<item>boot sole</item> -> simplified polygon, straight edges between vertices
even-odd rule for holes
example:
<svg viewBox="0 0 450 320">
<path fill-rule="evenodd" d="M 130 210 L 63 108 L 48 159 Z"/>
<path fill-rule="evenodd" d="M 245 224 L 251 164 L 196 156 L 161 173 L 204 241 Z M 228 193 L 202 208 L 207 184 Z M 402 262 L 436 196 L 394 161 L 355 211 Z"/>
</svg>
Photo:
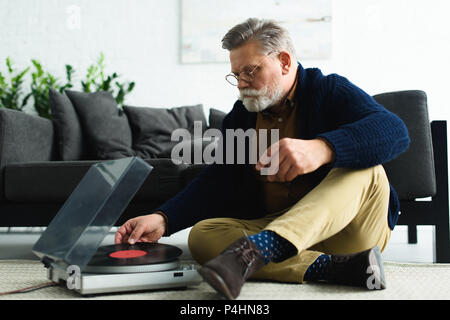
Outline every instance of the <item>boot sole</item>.
<svg viewBox="0 0 450 320">
<path fill-rule="evenodd" d="M 213 270 L 207 267 L 203 267 L 197 271 L 199 272 L 199 273 L 206 282 L 213 288 L 218 292 L 228 299 L 230 300 L 234 300 L 235 298 L 231 293 L 228 287 L 222 277 Z"/>
</svg>

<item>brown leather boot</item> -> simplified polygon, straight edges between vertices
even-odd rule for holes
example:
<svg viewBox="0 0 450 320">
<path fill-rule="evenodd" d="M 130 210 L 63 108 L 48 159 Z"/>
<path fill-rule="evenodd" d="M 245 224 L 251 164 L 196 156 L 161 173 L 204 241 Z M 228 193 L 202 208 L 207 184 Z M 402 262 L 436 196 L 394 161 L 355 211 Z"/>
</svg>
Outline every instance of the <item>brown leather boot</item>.
<svg viewBox="0 0 450 320">
<path fill-rule="evenodd" d="M 240 293 L 242 287 L 248 278 L 264 265 L 264 258 L 260 253 L 256 245 L 245 236 L 232 244 L 215 258 L 209 261 L 198 271 L 205 281 L 215 289 L 215 290 L 231 300 L 237 298 Z"/>
<path fill-rule="evenodd" d="M 354 286 L 361 286 L 371 290 L 382 289 L 386 289 L 386 284 L 381 254 L 379 249 L 377 246 L 359 253 L 344 255 L 331 255 L 331 263 L 329 281 L 338 284 Z"/>
</svg>

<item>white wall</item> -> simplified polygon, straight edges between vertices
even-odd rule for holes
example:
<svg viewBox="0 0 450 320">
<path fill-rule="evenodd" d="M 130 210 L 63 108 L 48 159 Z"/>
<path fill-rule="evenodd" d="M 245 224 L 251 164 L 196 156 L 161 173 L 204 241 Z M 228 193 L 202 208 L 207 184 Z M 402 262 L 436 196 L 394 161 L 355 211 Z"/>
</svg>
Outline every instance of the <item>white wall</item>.
<svg viewBox="0 0 450 320">
<path fill-rule="evenodd" d="M 137 86 L 125 102 L 139 106 L 170 107 L 190 104 L 203 103 L 206 111 L 210 106 L 229 112 L 237 95 L 236 90 L 224 81 L 224 75 L 229 72 L 229 64 L 206 64 L 184 65 L 179 64 L 180 0 L 0 0 L 0 70 L 5 71 L 4 59 L 10 55 L 18 68 L 30 64 L 30 58 L 39 59 L 47 70 L 64 78 L 64 64 L 69 63 L 77 70 L 79 76 L 84 75 L 87 66 L 98 58 L 100 52 L 104 52 L 107 65 L 107 72 L 119 71 L 123 80 L 136 80 Z M 431 119 L 449 119 L 448 95 L 450 84 L 447 78 L 450 73 L 450 21 L 448 17 L 450 6 L 446 0 L 333 0 L 333 56 L 331 60 L 316 61 L 306 60 L 301 63 L 306 67 L 320 67 L 324 73 L 338 73 L 347 77 L 353 82 L 371 94 L 397 90 L 420 89 L 428 93 Z M 80 8 L 80 22 L 73 21 L 72 8 Z"/>
<path fill-rule="evenodd" d="M 415 89 L 420 89 L 427 92 L 431 119 L 450 119 L 450 105 L 448 100 L 449 86 L 448 76 L 450 72 L 450 22 L 448 15 L 450 8 L 450 1 L 440 0 L 347 0 L 343 1 L 335 0 L 333 8 L 334 12 L 334 59 L 324 68 L 330 72 L 335 72 L 345 75 L 368 92 L 372 94 L 388 91 Z"/>
</svg>

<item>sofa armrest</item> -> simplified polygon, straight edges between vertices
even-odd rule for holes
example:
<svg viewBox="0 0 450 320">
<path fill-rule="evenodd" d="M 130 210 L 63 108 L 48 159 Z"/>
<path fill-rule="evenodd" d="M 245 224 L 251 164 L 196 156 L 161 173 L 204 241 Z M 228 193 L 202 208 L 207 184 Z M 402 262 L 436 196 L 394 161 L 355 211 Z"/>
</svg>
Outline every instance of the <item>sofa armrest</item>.
<svg viewBox="0 0 450 320">
<path fill-rule="evenodd" d="M 48 119 L 9 109 L 1 108 L 0 111 L 0 199 L 3 199 L 4 193 L 3 182 L 3 176 L 4 168 L 7 164 L 15 162 L 44 161 L 53 160 L 55 148 L 54 143 L 54 133 L 52 121 Z"/>
</svg>

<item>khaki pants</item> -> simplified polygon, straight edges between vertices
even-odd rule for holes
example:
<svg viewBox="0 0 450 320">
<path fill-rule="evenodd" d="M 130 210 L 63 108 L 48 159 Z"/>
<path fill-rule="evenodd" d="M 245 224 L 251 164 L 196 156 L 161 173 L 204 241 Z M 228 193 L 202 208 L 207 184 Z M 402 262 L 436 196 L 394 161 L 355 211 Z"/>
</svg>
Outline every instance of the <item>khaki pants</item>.
<svg viewBox="0 0 450 320">
<path fill-rule="evenodd" d="M 254 220 L 246 220 L 227 218 L 217 218 L 204 220 L 196 224 L 191 230 L 188 243 L 192 256 L 201 264 L 215 257 L 232 243 L 244 235 L 244 230 L 249 235 L 255 234 L 265 230 L 271 230 L 291 242 L 297 249 L 296 255 L 278 263 L 271 262 L 256 272 L 251 278 L 287 282 L 302 283 L 304 275 L 307 269 L 317 258 L 321 253 L 332 254 L 345 254 L 363 251 L 377 245 L 382 252 L 386 246 L 391 234 L 387 218 L 390 190 L 388 180 L 383 167 L 379 165 L 365 169 L 356 169 L 338 168 L 332 169 L 322 182 L 294 205 L 286 210 Z"/>
</svg>

